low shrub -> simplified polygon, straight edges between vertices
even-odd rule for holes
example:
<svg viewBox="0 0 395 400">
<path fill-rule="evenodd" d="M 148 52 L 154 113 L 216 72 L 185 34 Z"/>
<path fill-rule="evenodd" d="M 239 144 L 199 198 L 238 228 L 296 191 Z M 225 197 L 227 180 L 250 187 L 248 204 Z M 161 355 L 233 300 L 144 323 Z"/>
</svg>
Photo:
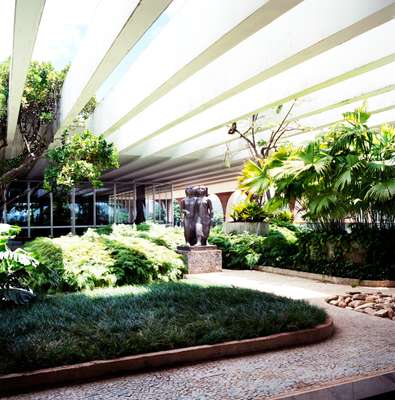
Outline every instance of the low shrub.
<svg viewBox="0 0 395 400">
<path fill-rule="evenodd" d="M 114 225 L 111 229 L 112 234 L 107 234 L 90 229 L 82 236 L 64 236 L 56 239 L 38 238 L 27 244 L 25 248 L 37 258 L 39 265 L 29 277 L 29 285 L 39 292 L 48 293 L 67 291 L 73 291 L 118 285 L 150 283 L 156 281 L 173 281 L 181 277 L 184 267 L 183 258 L 171 249 L 174 238 L 166 240 L 155 236 L 138 237 L 142 234 L 146 235 L 150 233 L 137 231 L 134 227 L 125 225 Z M 169 238 L 175 232 L 168 232 Z M 157 230 L 153 229 L 154 236 Z"/>
<path fill-rule="evenodd" d="M 136 229 L 139 231 L 149 231 L 151 227 L 150 224 L 146 223 L 141 223 L 136 225 Z"/>
<path fill-rule="evenodd" d="M 31 253 L 39 262 L 38 266 L 30 276 L 27 284 L 36 292 L 47 292 L 51 293 L 61 290 L 69 290 L 64 279 L 65 271 L 63 260 L 63 253 L 61 247 L 48 238 L 40 237 L 26 244 L 25 249 Z"/>
<path fill-rule="evenodd" d="M 315 273 L 348 278 L 381 280 L 386 279 L 395 280 L 395 259 L 394 254 L 395 232 L 394 228 L 380 230 L 366 226 L 355 225 L 348 230 L 323 230 L 300 228 L 285 222 L 281 224 L 271 224 L 268 237 L 262 237 L 248 234 L 236 235 L 227 235 L 222 232 L 212 232 L 209 242 L 218 246 L 223 252 L 223 267 L 231 269 L 249 269 L 261 265 L 280 267 Z"/>
<path fill-rule="evenodd" d="M 138 237 L 129 238 L 110 235 L 108 238 L 104 239 L 106 247 L 114 259 L 114 263 L 112 269 L 117 277 L 117 284 L 121 285 L 126 284 L 139 284 L 150 283 L 154 281 L 174 281 L 181 278 L 184 268 L 184 264 L 181 256 L 164 247 Z"/>
<path fill-rule="evenodd" d="M 212 232 L 209 239 L 210 244 L 216 245 L 223 251 L 223 267 L 230 269 L 250 269 L 260 265 L 271 265 L 273 266 L 282 265 L 293 262 L 293 257 L 296 253 L 296 237 L 293 231 L 283 227 L 271 226 L 267 237 L 253 235 L 245 233 L 240 235 Z"/>
<path fill-rule="evenodd" d="M 245 200 L 233 206 L 233 210 L 230 216 L 235 222 L 267 222 L 269 215 L 261 205 L 254 201 Z"/>
<path fill-rule="evenodd" d="M 101 226 L 94 229 L 97 234 L 102 235 L 107 235 L 111 234 L 113 230 L 113 226 L 111 225 L 104 225 L 106 226 Z"/>
<path fill-rule="evenodd" d="M 116 280 L 110 269 L 113 264 L 113 260 L 100 240 L 96 240 L 89 237 L 68 236 L 65 236 L 54 239 L 44 238 L 38 238 L 29 243 L 25 246 L 35 257 L 39 262 L 39 267 L 36 274 L 32 275 L 31 280 L 31 285 L 37 290 L 42 292 L 65 291 L 76 291 L 89 288 L 114 285 Z"/>
<path fill-rule="evenodd" d="M 118 225 L 113 225 L 112 231 L 113 235 L 123 237 L 138 237 L 149 241 L 160 246 L 164 246 L 169 249 L 176 250 L 176 247 L 184 243 L 184 238 L 182 229 L 177 227 L 167 227 L 163 225 L 155 224 L 149 225 L 149 231 L 145 230 L 138 230 L 139 225 L 124 225 L 120 224 Z"/>
</svg>

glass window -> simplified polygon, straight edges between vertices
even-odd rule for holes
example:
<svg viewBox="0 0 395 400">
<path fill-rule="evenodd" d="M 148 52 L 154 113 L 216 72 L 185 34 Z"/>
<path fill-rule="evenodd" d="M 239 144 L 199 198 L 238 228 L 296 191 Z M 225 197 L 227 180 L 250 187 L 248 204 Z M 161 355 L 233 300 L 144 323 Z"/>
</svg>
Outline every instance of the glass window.
<svg viewBox="0 0 395 400">
<path fill-rule="evenodd" d="M 28 226 L 28 214 L 27 191 L 28 185 L 24 182 L 17 182 L 10 185 L 7 191 L 7 223 L 16 225 L 21 226 Z"/>
</svg>

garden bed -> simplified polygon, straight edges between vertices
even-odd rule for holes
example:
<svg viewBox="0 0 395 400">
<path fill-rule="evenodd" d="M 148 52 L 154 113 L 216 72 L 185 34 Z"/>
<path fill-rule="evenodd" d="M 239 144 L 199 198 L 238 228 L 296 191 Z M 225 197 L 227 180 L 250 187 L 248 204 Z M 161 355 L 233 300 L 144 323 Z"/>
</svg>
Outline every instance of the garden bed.
<svg viewBox="0 0 395 400">
<path fill-rule="evenodd" d="M 287 276 L 291 276 L 322 281 L 322 282 L 347 285 L 354 286 L 352 287 L 359 286 L 382 287 L 395 287 L 395 281 L 391 280 L 363 280 L 350 278 L 338 277 L 323 274 L 319 274 L 296 270 L 266 266 L 259 266 L 254 269 L 259 271 L 278 274 Z"/>
<path fill-rule="evenodd" d="M 101 289 L 75 294 L 48 296 L 28 306 L 0 310 L 0 374 L 6 374 L 60 366 L 102 359 L 108 359 L 173 349 L 247 339 L 312 328 L 326 321 L 326 312 L 303 301 L 298 301 L 252 290 L 231 288 L 198 286 L 185 283 L 167 283 L 148 286 Z"/>
</svg>

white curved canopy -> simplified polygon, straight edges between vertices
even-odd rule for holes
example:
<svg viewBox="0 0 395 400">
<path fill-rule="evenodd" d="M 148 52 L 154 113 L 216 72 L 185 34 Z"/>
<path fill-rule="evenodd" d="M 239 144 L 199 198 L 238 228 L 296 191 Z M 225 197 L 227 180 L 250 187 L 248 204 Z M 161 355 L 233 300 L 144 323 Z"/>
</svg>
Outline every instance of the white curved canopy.
<svg viewBox="0 0 395 400">
<path fill-rule="evenodd" d="M 373 114 L 370 121 L 372 126 L 395 121 L 395 12 L 395 0 L 198 0 L 120 0 L 116 2 L 109 0 L 91 1 L 92 7 L 91 19 L 81 34 L 62 93 L 59 132 L 73 120 L 91 96 L 104 87 L 108 88 L 91 118 L 90 127 L 97 134 L 103 134 L 120 149 L 122 167 L 105 175 L 105 179 L 173 182 L 176 188 L 195 181 L 211 183 L 233 180 L 249 153 L 241 140 L 227 134 L 227 126 L 233 121 L 240 121 L 257 112 L 265 113 L 283 103 L 283 114 L 296 98 L 291 117 L 307 129 L 301 134 L 288 136 L 285 140 L 302 143 L 341 119 L 341 114 L 367 101 L 369 109 Z M 42 13 L 58 0 L 36 1 L 16 0 L 9 105 L 8 139 L 13 139 L 27 66 L 32 55 Z M 231 168 L 224 168 L 224 155 L 227 148 L 232 160 Z M 31 173 L 31 177 L 39 174 L 42 167 L 38 165 Z M 264 130 L 258 134 L 263 138 L 268 133 Z M 72 4 L 78 14 L 78 2 Z"/>
</svg>

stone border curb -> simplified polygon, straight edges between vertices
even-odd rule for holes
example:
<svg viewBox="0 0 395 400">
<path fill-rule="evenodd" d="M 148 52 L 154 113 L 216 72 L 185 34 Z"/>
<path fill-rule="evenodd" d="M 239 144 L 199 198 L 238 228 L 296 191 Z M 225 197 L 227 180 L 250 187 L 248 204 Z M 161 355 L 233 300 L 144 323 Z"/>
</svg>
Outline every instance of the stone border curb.
<svg viewBox="0 0 395 400">
<path fill-rule="evenodd" d="M 80 382 L 110 375 L 134 372 L 145 370 L 216 359 L 224 357 L 236 356 L 293 346 L 310 344 L 322 341 L 332 336 L 334 329 L 333 319 L 329 318 L 323 323 L 313 328 L 256 338 L 237 341 L 232 341 L 211 345 L 205 345 L 131 356 L 108 360 L 101 360 L 22 373 L 17 373 L 5 375 L 0 375 L 0 395 L 15 393 L 68 383 Z"/>
<path fill-rule="evenodd" d="M 395 287 L 395 281 L 389 280 L 361 280 L 349 278 L 334 277 L 334 276 L 306 272 L 282 268 L 266 266 L 259 266 L 254 269 L 263 272 L 273 273 L 281 275 L 297 277 L 310 279 L 337 284 L 350 285 L 350 286 L 385 287 L 391 288 Z"/>
<path fill-rule="evenodd" d="M 305 390 L 299 390 L 285 394 L 272 397 L 269 398 L 272 400 L 301 400 L 324 399 L 335 399 L 339 398 L 353 400 L 359 400 L 395 391 L 395 369 L 393 369 L 363 376 L 356 376 L 352 378 L 348 378 L 342 379 L 318 386 L 314 389 L 311 387 Z"/>
</svg>

